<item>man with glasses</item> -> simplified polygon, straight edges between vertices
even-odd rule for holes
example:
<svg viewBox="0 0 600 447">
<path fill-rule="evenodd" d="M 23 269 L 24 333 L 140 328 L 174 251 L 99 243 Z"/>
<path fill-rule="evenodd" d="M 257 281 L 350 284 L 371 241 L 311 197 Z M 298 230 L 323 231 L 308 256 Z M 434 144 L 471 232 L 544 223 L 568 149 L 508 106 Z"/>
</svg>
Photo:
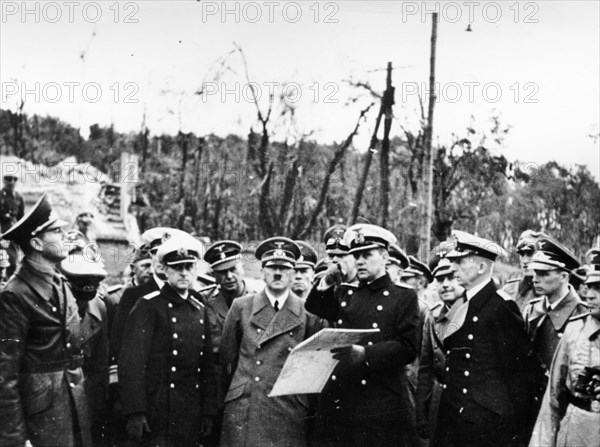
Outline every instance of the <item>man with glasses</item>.
<svg viewBox="0 0 600 447">
<path fill-rule="evenodd" d="M 22 196 L 14 189 L 18 180 L 17 176 L 12 174 L 3 175 L 3 187 L 0 193 L 0 233 L 4 233 L 15 224 L 18 220 L 22 218 L 24 214 L 24 202 Z M 7 251 L 9 265 L 5 273 L 5 277 L 9 278 L 16 269 L 19 258 L 19 254 L 16 246 L 8 241 L 3 242 L 0 237 L 0 243 L 2 243 L 1 251 L 3 249 Z"/>
<path fill-rule="evenodd" d="M 174 237 L 161 245 L 157 253 L 157 260 L 162 265 L 166 280 L 161 289 L 143 296 L 135 305 L 127 318 L 119 366 L 119 383 L 122 408 L 127 419 L 126 430 L 130 438 L 145 445 L 160 446 L 199 446 L 203 437 L 209 435 L 212 427 L 212 419 L 217 413 L 215 369 L 210 330 L 205 309 L 200 296 L 192 287 L 201 253 L 188 245 L 188 241 Z"/>
<path fill-rule="evenodd" d="M 0 295 L 0 445 L 24 445 L 28 439 L 34 446 L 58 445 L 63 446 L 91 446 L 91 439 L 84 380 L 82 369 L 83 359 L 80 354 L 82 335 L 77 304 L 65 279 L 56 268 L 69 253 L 63 228 L 67 223 L 56 216 L 45 193 L 29 212 L 2 235 L 4 239 L 16 242 L 24 253 L 23 261 Z"/>
</svg>

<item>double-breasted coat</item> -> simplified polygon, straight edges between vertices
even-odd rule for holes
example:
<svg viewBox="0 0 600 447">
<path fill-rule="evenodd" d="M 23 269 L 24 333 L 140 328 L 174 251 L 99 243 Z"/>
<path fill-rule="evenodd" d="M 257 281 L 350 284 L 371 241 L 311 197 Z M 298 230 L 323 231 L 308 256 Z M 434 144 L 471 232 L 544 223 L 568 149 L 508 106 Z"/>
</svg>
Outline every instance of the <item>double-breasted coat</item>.
<svg viewBox="0 0 600 447">
<path fill-rule="evenodd" d="M 160 291 L 155 291 L 140 298 L 129 314 L 125 327 L 119 366 L 119 389 L 124 416 L 129 416 L 138 413 L 145 414 L 151 431 L 144 439 L 146 445 L 157 446 L 194 446 L 200 443 L 200 429 L 202 418 L 215 416 L 217 411 L 213 353 L 209 327 L 204 306 L 199 300 L 199 295 L 190 289 L 188 298 L 184 299 L 166 283 Z"/>
<path fill-rule="evenodd" d="M 35 446 L 58 445 L 63 446 L 91 446 L 90 427 L 80 347 L 82 338 L 77 305 L 64 277 L 57 271 L 25 258 L 0 295 L 0 446 L 24 445 L 27 439 Z"/>
<path fill-rule="evenodd" d="M 400 445 L 403 441 L 403 427 L 399 421 L 406 419 L 410 408 L 405 367 L 416 358 L 419 321 L 419 306 L 415 291 L 397 286 L 387 274 L 367 284 L 360 284 L 355 287 L 344 285 L 323 290 L 314 287 L 307 298 L 305 308 L 322 318 L 335 322 L 337 328 L 356 329 L 379 329 L 378 333 L 368 336 L 361 344 L 365 347 L 366 362 L 353 366 L 340 361 L 321 394 L 317 418 L 317 435 L 319 442 L 327 442 L 339 445 L 366 445 L 377 446 Z"/>
<path fill-rule="evenodd" d="M 450 445 L 471 446 L 517 446 L 526 442 L 530 428 L 535 395 L 535 384 L 542 370 L 526 333 L 523 320 L 516 304 L 509 295 L 497 290 L 495 284 L 491 280 L 468 301 L 464 298 L 459 299 L 448 313 L 449 323 L 443 327 L 443 338 L 446 366 L 438 420 L 438 425 L 443 437 L 448 436 Z"/>
<path fill-rule="evenodd" d="M 440 326 L 447 318 L 448 307 L 442 302 L 437 302 L 427 314 L 423 326 L 423 331 L 418 374 L 416 405 L 416 416 L 417 426 L 426 427 L 429 433 L 430 447 L 440 445 L 440 441 L 436 435 L 436 424 L 438 415 L 439 405 L 442 389 L 440 384 L 444 382 L 445 364 L 445 352 L 442 342 L 443 334 Z"/>
<path fill-rule="evenodd" d="M 596 446 L 600 445 L 600 400 L 582 396 L 575 388 L 579 374 L 584 373 L 584 367 L 600 367 L 600 321 L 590 315 L 577 317 L 567 324 L 564 335 L 559 343 L 550 371 L 550 377 L 530 443 L 530 447 L 548 446 L 553 447 Z"/>
<path fill-rule="evenodd" d="M 220 346 L 220 359 L 223 365 L 233 376 L 226 395 L 221 443 L 225 447 L 281 447 L 292 446 L 305 447 L 307 442 L 306 421 L 309 408 L 308 395 L 292 395 L 268 397 L 290 351 L 298 344 L 322 328 L 318 318 L 305 310 L 303 301 L 291 292 L 279 311 L 275 312 L 264 290 L 234 300 L 226 319 Z"/>
</svg>

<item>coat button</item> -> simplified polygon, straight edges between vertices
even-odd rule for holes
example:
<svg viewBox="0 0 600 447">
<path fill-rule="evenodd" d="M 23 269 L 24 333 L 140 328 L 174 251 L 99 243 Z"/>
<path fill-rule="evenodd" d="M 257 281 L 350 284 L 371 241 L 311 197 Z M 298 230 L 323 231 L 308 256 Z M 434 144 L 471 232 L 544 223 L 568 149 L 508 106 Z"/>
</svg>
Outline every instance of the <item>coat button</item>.
<svg viewBox="0 0 600 447">
<path fill-rule="evenodd" d="M 446 389 L 447 387 L 447 385 L 445 384 L 443 384 L 441 385 L 442 389 Z"/>
<path fill-rule="evenodd" d="M 173 350 L 172 353 L 175 357 L 178 353 L 177 350 Z"/>
<path fill-rule="evenodd" d="M 382 305 L 378 305 L 377 308 L 378 311 L 382 311 L 383 310 L 383 306 Z"/>
<path fill-rule="evenodd" d="M 347 302 L 345 301 L 343 301 L 340 303 L 341 307 L 345 307 L 347 306 Z"/>
<path fill-rule="evenodd" d="M 260 380 L 260 377 L 256 376 L 254 380 L 257 382 L 261 381 Z"/>
<path fill-rule="evenodd" d="M 71 347 L 71 343 L 67 342 L 66 344 L 66 348 L 70 348 Z"/>
<path fill-rule="evenodd" d="M 474 316 L 472 320 L 473 322 L 477 322 L 479 320 L 477 316 Z"/>
<path fill-rule="evenodd" d="M 57 310 L 57 308 L 56 307 L 52 307 L 52 312 L 56 312 Z"/>
<path fill-rule="evenodd" d="M 559 333 L 557 334 L 558 338 L 562 338 L 563 334 L 564 333 Z"/>
<path fill-rule="evenodd" d="M 472 339 L 474 338 L 472 334 L 468 334 L 467 338 L 470 340 L 474 340 Z"/>
<path fill-rule="evenodd" d="M 176 323 L 177 321 L 176 317 L 174 317 L 171 319 L 172 323 Z"/>
<path fill-rule="evenodd" d="M 372 325 L 373 328 L 377 328 L 378 326 L 378 325 L 375 321 Z"/>
<path fill-rule="evenodd" d="M 204 320 L 202 319 L 199 320 L 200 324 L 204 324 Z"/>
<path fill-rule="evenodd" d="M 446 367 L 446 368 L 447 373 L 450 369 L 449 367 Z"/>
<path fill-rule="evenodd" d="M 467 359 L 470 359 L 471 357 L 470 353 L 466 353 L 465 356 Z"/>
<path fill-rule="evenodd" d="M 70 382 L 69 385 L 71 388 L 75 388 L 76 385 L 74 384 L 76 383 Z"/>
<path fill-rule="evenodd" d="M 389 291 L 385 290 L 383 293 L 384 296 L 389 296 Z"/>
<path fill-rule="evenodd" d="M 259 360 L 257 360 L 256 363 L 256 365 L 260 365 L 259 366 L 263 363 Z"/>
<path fill-rule="evenodd" d="M 195 387 L 197 389 L 199 389 L 199 384 L 196 384 Z"/>
<path fill-rule="evenodd" d="M 261 333 L 262 331 L 259 327 L 257 330 L 257 333 Z"/>
<path fill-rule="evenodd" d="M 197 372 L 200 373 L 201 372 L 201 368 L 197 368 Z"/>
<path fill-rule="evenodd" d="M 469 371 L 465 371 L 464 374 L 467 378 L 470 374 Z"/>
<path fill-rule="evenodd" d="M 292 331 L 288 333 L 290 334 L 288 335 L 293 336 L 293 332 Z"/>
<path fill-rule="evenodd" d="M 371 342 L 370 340 L 367 344 L 368 346 L 372 346 L 373 344 L 372 340 Z"/>
<path fill-rule="evenodd" d="M 173 306 L 173 304 L 172 303 L 168 303 L 168 308 L 172 308 Z"/>
<path fill-rule="evenodd" d="M 333 381 L 337 380 L 337 378 L 334 374 L 333 376 L 332 374 L 331 379 Z"/>
<path fill-rule="evenodd" d="M 200 354 L 200 356 L 203 356 L 204 355 L 204 351 L 201 351 Z"/>
<path fill-rule="evenodd" d="M 288 351 L 291 352 L 292 351 L 292 347 L 288 347 Z"/>
<path fill-rule="evenodd" d="M 450 355 L 450 350 L 447 350 L 446 353 L 446 355 Z"/>
<path fill-rule="evenodd" d="M 338 324 L 342 324 L 343 322 L 342 318 L 341 320 L 340 318 L 337 322 Z"/>
<path fill-rule="evenodd" d="M 353 295 L 353 290 L 350 290 L 346 293 L 349 295 Z"/>
<path fill-rule="evenodd" d="M 176 367 L 174 366 L 172 366 L 171 369 L 172 372 L 176 372 Z"/>
<path fill-rule="evenodd" d="M 171 383 L 170 386 L 171 389 L 174 389 L 175 388 L 175 384 L 173 383 Z"/>
<path fill-rule="evenodd" d="M 468 392 L 466 388 L 463 388 L 462 391 L 463 394 L 467 394 L 467 392 Z"/>
<path fill-rule="evenodd" d="M 361 384 L 364 385 L 368 384 L 367 383 L 367 381 L 363 379 L 362 381 L 361 379 Z"/>
<path fill-rule="evenodd" d="M 177 339 L 178 338 L 178 334 L 177 333 L 173 333 L 173 335 L 172 335 L 174 339 Z"/>
</svg>

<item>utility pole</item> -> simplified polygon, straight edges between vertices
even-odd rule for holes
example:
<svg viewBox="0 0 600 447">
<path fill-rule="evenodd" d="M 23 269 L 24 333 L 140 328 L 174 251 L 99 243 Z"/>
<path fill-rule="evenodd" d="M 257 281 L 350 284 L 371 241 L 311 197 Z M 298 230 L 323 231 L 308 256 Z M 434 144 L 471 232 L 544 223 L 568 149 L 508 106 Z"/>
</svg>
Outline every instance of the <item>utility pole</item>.
<svg viewBox="0 0 600 447">
<path fill-rule="evenodd" d="M 425 224 L 422 229 L 421 243 L 420 252 L 421 258 L 425 258 L 428 254 L 431 247 L 431 231 L 433 212 L 433 189 L 434 171 L 435 149 L 432 143 L 434 108 L 436 99 L 435 84 L 435 65 L 436 51 L 438 14 L 433 12 L 432 17 L 431 48 L 430 59 L 429 93 L 429 98 L 427 124 L 425 129 L 424 148 L 429 157 L 427 167 L 427 198 L 426 217 Z"/>
</svg>

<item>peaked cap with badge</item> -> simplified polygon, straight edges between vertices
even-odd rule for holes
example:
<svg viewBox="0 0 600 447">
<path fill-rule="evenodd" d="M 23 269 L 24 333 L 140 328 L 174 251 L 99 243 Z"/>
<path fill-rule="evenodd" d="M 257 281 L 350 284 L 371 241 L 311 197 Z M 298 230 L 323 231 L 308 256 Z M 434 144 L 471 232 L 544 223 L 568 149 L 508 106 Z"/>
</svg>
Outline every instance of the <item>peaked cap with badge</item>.
<svg viewBox="0 0 600 447">
<path fill-rule="evenodd" d="M 458 259 L 468 256 L 479 256 L 494 261 L 499 257 L 507 256 L 505 250 L 498 244 L 489 240 L 461 231 L 456 230 L 452 232 L 456 244 L 453 250 L 446 254 L 446 258 L 451 260 Z"/>
<path fill-rule="evenodd" d="M 57 228 L 66 226 L 68 223 L 60 218 L 53 210 L 49 199 L 47 193 L 44 193 L 35 205 L 17 222 L 0 237 L 0 238 L 17 242 L 25 242 L 42 232 Z"/>
<path fill-rule="evenodd" d="M 345 244 L 350 247 L 349 253 L 356 253 L 362 251 L 378 248 L 382 248 L 388 250 L 391 245 L 397 243 L 396 237 L 389 231 L 376 225 L 360 223 L 353 225 L 347 229 L 344 235 Z"/>
<path fill-rule="evenodd" d="M 296 263 L 296 268 L 306 268 L 315 269 L 316 264 L 318 258 L 317 253 L 309 243 L 299 240 L 294 241 L 300 249 L 301 255 Z"/>
<path fill-rule="evenodd" d="M 433 276 L 431 270 L 425 264 L 421 262 L 413 256 L 409 256 L 410 264 L 408 268 L 404 270 L 402 277 L 407 278 L 418 276 L 422 276 L 426 278 L 428 282 L 433 282 Z"/>
<path fill-rule="evenodd" d="M 301 257 L 301 251 L 299 246 L 291 239 L 283 237 L 273 237 L 262 242 L 257 248 L 255 252 L 255 257 L 261 261 L 263 267 L 280 266 L 290 268 L 294 268 L 296 261 Z"/>
<path fill-rule="evenodd" d="M 432 273 L 433 277 L 436 278 L 448 275 L 455 272 L 455 269 L 452 262 L 448 259 L 442 258 L 435 267 Z"/>
<path fill-rule="evenodd" d="M 329 256 L 341 255 L 345 255 L 349 254 L 350 247 L 345 243 L 344 239 L 344 235 L 348 227 L 345 225 L 338 224 L 332 226 L 325 232 L 324 237 L 326 252 Z"/>
<path fill-rule="evenodd" d="M 200 250 L 196 247 L 190 246 L 188 242 L 179 238 L 170 238 L 158 248 L 157 256 L 158 262 L 162 263 L 168 266 L 195 262 L 199 260 L 201 255 Z"/>
<path fill-rule="evenodd" d="M 233 267 L 242 260 L 240 256 L 243 247 L 238 243 L 233 241 L 225 240 L 216 242 L 207 250 L 204 256 L 204 260 L 211 265 L 212 270 L 217 271 L 227 270 Z"/>
<path fill-rule="evenodd" d="M 389 262 L 395 264 L 404 270 L 409 267 L 410 261 L 408 256 L 405 251 L 400 248 L 398 244 L 391 244 L 389 248 Z"/>
<path fill-rule="evenodd" d="M 162 243 L 169 239 L 173 237 L 179 237 L 184 239 L 188 237 L 193 238 L 190 234 L 178 229 L 164 227 L 156 227 L 146 230 L 141 236 L 142 244 L 147 245 L 151 253 L 155 254 Z"/>
<path fill-rule="evenodd" d="M 580 264 L 576 256 L 567 248 L 559 242 L 548 237 L 543 237 L 536 244 L 537 251 L 533 256 L 528 266 L 529 270 L 541 270 L 546 271 L 559 269 L 571 273 L 578 268 Z"/>
<path fill-rule="evenodd" d="M 517 242 L 516 247 L 517 251 L 528 250 L 533 252 L 533 251 L 537 250 L 536 243 L 543 237 L 549 237 L 542 232 L 537 232 L 529 229 L 522 232 Z"/>
<path fill-rule="evenodd" d="M 600 250 L 596 249 L 592 249 L 587 253 L 590 264 L 587 265 L 587 276 L 584 284 L 595 284 L 600 283 Z"/>
</svg>

